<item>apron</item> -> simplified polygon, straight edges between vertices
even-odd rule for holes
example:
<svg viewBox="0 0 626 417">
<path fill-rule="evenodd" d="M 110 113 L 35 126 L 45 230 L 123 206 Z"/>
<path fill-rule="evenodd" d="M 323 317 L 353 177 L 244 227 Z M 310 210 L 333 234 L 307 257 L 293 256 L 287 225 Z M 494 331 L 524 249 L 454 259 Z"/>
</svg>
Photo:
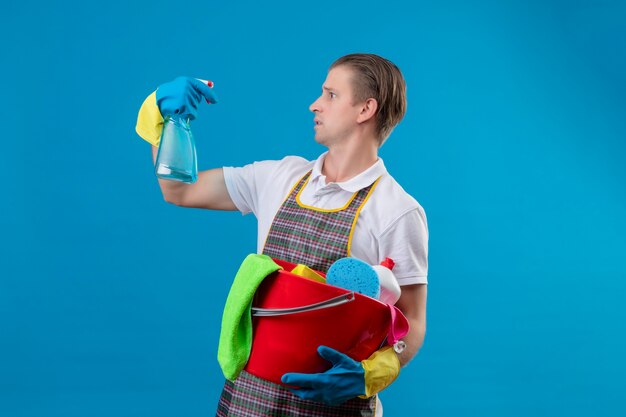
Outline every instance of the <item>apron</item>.
<svg viewBox="0 0 626 417">
<path fill-rule="evenodd" d="M 377 184 L 378 180 L 354 194 L 345 206 L 338 209 L 326 210 L 302 206 L 299 202 L 300 194 L 308 182 L 312 171 L 308 171 L 294 186 L 274 217 L 262 254 L 297 264 L 304 264 L 315 270 L 326 273 L 331 264 L 338 259 L 349 256 L 352 236 L 359 213 Z M 282 386 L 259 378 L 243 370 L 235 381 L 226 381 L 218 405 L 216 417 L 234 416 L 317 417 L 342 416 L 374 416 L 376 409 L 376 395 L 367 399 L 355 398 L 337 406 L 301 399 Z"/>
</svg>

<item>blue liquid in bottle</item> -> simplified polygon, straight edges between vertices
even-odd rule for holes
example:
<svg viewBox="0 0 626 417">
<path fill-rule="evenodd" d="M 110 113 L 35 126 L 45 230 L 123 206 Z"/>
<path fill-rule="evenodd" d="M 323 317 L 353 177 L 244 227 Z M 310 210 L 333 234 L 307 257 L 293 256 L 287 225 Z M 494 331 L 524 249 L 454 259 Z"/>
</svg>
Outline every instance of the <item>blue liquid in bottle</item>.
<svg viewBox="0 0 626 417">
<path fill-rule="evenodd" d="M 195 144 L 192 133 L 190 129 L 189 121 L 175 116 L 166 116 L 164 123 L 158 152 L 155 167 L 156 176 L 162 179 L 179 181 L 187 183 L 194 183 L 197 179 L 198 172 L 197 167 L 197 160 Z"/>
</svg>

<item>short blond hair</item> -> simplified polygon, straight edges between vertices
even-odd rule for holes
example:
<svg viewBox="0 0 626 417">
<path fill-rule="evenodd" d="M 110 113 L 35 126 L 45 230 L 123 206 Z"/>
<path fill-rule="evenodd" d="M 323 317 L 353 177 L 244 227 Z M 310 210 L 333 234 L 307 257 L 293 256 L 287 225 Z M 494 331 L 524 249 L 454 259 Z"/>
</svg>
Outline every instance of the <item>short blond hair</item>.
<svg viewBox="0 0 626 417">
<path fill-rule="evenodd" d="M 356 53 L 343 56 L 331 64 L 330 69 L 344 65 L 352 69 L 354 73 L 353 83 L 354 95 L 353 99 L 358 102 L 364 101 L 370 98 L 376 99 L 378 106 L 375 116 L 377 137 L 380 145 L 388 138 L 394 128 L 403 118 L 407 108 L 406 91 L 406 85 L 403 75 L 397 66 L 390 61 L 375 54 Z"/>
</svg>

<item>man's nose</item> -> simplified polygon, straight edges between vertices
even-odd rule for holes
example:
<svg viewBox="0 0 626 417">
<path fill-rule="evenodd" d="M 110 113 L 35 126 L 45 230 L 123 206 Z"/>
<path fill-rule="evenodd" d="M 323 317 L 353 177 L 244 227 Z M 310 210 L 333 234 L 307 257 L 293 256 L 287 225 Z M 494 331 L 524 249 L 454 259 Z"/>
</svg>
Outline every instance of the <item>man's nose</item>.
<svg viewBox="0 0 626 417">
<path fill-rule="evenodd" d="M 319 98 L 318 98 L 309 106 L 309 110 L 314 113 L 320 111 L 318 103 L 319 102 Z"/>
</svg>

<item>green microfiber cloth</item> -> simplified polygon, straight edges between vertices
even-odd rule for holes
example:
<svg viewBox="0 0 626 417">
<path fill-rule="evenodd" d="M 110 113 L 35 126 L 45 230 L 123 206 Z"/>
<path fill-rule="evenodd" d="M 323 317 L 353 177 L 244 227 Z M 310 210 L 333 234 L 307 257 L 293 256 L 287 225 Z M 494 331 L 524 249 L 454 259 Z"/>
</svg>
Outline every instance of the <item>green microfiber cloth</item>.
<svg viewBox="0 0 626 417">
<path fill-rule="evenodd" d="M 247 362 L 251 351 L 252 341 L 252 324 L 251 309 L 254 293 L 264 278 L 282 268 L 273 261 L 269 256 L 256 254 L 252 254 L 247 256 L 241 265 L 234 280 L 227 298 L 223 314 L 221 331 L 218 349 L 218 361 L 225 377 L 229 380 L 234 381 Z"/>
</svg>

